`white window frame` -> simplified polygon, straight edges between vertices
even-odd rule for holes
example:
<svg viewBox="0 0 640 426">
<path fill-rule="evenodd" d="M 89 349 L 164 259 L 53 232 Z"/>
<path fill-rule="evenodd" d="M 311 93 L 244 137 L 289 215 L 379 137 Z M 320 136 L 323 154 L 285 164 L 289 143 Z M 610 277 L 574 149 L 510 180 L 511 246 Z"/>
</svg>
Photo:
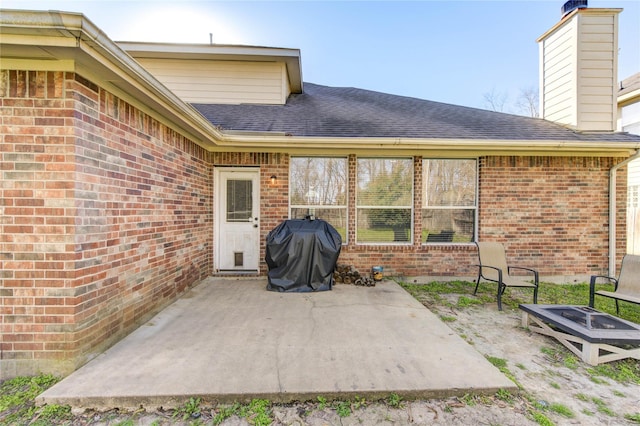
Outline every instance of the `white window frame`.
<svg viewBox="0 0 640 426">
<path fill-rule="evenodd" d="M 415 172 L 414 157 L 394 157 L 390 156 L 378 157 L 365 156 L 356 158 L 355 169 L 356 180 L 355 185 L 356 196 L 355 205 L 355 225 L 356 231 L 355 233 L 357 245 L 382 246 L 389 246 L 394 245 L 409 246 L 413 244 L 415 238 L 414 231 L 414 211 L 415 189 Z M 411 166 L 411 180 L 410 205 L 404 206 L 400 206 L 358 205 L 359 175 L 359 160 L 402 160 L 409 161 Z M 361 209 L 395 209 L 404 210 L 409 209 L 410 214 L 409 235 L 408 241 L 376 242 L 360 242 L 357 237 L 359 228 L 358 217 L 358 211 Z"/>
<path fill-rule="evenodd" d="M 422 204 L 420 208 L 423 213 L 426 210 L 473 210 L 473 216 L 474 220 L 472 237 L 470 243 L 460 242 L 433 242 L 421 241 L 421 245 L 442 244 L 469 244 L 477 241 L 478 229 L 479 192 L 479 158 L 475 157 L 453 158 L 441 158 L 423 157 L 422 162 L 422 169 L 423 173 L 422 180 Z M 471 160 L 475 161 L 475 177 L 474 200 L 475 202 L 473 206 L 428 206 L 428 191 L 429 187 L 428 183 L 429 177 L 425 170 L 424 163 L 430 160 L 448 160 L 452 161 Z M 422 241 L 422 234 L 420 238 Z"/>
</svg>

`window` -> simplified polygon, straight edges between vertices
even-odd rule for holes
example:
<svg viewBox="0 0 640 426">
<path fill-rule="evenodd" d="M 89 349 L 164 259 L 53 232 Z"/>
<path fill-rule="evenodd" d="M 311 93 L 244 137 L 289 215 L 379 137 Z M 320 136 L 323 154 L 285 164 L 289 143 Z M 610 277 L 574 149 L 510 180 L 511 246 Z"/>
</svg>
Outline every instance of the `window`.
<svg viewBox="0 0 640 426">
<path fill-rule="evenodd" d="M 476 218 L 477 200 L 476 192 L 477 184 L 477 172 L 476 159 L 423 159 L 423 168 L 424 188 L 422 219 L 422 243 L 470 242 L 474 240 Z"/>
<path fill-rule="evenodd" d="M 357 162 L 357 243 L 411 243 L 412 237 L 413 160 L 409 158 L 385 159 L 359 158 Z"/>
<path fill-rule="evenodd" d="M 253 208 L 252 187 L 252 180 L 233 180 L 229 179 L 227 182 L 227 207 L 226 218 L 227 222 L 246 222 L 247 220 L 251 220 Z"/>
<path fill-rule="evenodd" d="M 303 218 L 311 216 L 327 221 L 339 232 L 344 245 L 347 241 L 347 159 L 340 157 L 292 157 L 290 163 L 290 218 Z"/>
</svg>

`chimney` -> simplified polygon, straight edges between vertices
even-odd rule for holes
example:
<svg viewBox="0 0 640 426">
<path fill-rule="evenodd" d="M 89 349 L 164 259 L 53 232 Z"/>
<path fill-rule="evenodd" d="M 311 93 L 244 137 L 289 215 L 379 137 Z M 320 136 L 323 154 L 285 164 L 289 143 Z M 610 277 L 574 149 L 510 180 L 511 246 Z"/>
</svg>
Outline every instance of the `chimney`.
<svg viewBox="0 0 640 426">
<path fill-rule="evenodd" d="M 617 122 L 616 91 L 617 87 L 618 15 L 623 9 L 597 8 L 586 8 L 586 1 L 569 1 L 562 8 L 563 16 L 559 22 L 538 38 L 540 57 L 540 110 L 542 118 L 562 124 L 580 131 L 615 131 Z"/>
</svg>

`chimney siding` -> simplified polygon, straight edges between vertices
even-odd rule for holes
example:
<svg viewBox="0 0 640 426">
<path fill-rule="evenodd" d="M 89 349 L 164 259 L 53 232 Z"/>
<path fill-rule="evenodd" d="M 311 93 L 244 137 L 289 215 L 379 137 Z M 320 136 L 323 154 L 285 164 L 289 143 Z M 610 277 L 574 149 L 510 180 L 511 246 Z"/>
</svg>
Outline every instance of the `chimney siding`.
<svg viewBox="0 0 640 426">
<path fill-rule="evenodd" d="M 618 15 L 622 9 L 576 9 L 537 40 L 540 44 L 540 110 L 543 118 L 583 131 L 614 131 L 616 127 L 617 51 Z"/>
</svg>

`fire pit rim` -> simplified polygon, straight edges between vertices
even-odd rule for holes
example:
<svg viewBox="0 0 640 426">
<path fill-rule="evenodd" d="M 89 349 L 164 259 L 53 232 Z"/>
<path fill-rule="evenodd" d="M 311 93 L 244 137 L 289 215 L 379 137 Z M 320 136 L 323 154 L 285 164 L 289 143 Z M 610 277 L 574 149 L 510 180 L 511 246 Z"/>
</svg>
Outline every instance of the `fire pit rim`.
<svg viewBox="0 0 640 426">
<path fill-rule="evenodd" d="M 543 304 L 519 304 L 520 309 L 555 327 L 566 333 L 579 337 L 590 343 L 602 343 L 618 345 L 640 345 L 640 325 L 614 316 L 583 305 Z M 602 316 L 625 325 L 631 329 L 590 329 L 580 324 L 549 311 L 551 309 L 561 309 L 563 308 L 583 311 L 588 309 L 590 314 Z"/>
</svg>

